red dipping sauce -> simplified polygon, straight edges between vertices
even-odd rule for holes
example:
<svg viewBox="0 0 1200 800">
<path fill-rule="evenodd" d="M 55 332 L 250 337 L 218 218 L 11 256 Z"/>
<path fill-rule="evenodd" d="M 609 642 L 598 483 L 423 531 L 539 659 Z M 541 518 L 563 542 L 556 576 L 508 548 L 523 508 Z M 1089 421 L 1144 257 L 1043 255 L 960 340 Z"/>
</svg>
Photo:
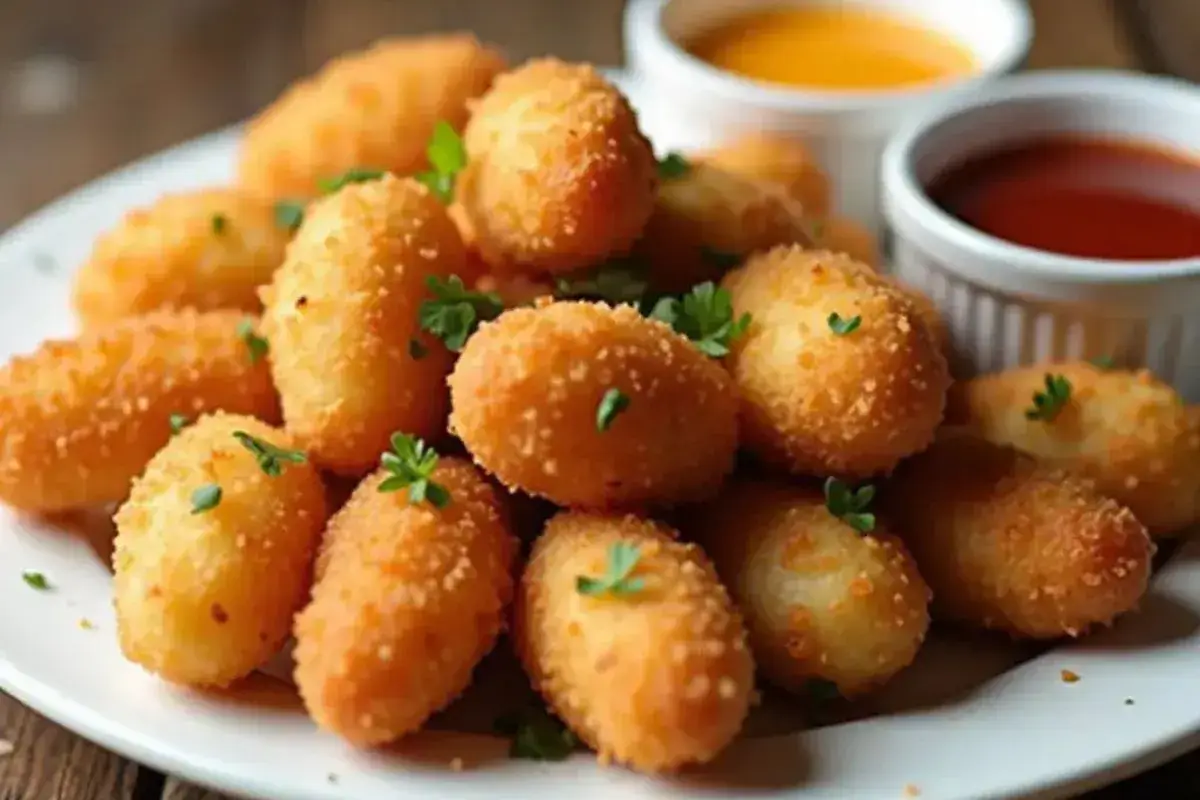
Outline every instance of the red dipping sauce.
<svg viewBox="0 0 1200 800">
<path fill-rule="evenodd" d="M 1200 256 L 1200 164 L 1180 154 L 1131 141 L 1058 137 L 1032 140 L 970 159 L 939 176 L 927 189 L 930 198 L 945 211 L 974 228 L 1014 244 L 1070 256 L 1117 260 L 1166 260 Z"/>
</svg>

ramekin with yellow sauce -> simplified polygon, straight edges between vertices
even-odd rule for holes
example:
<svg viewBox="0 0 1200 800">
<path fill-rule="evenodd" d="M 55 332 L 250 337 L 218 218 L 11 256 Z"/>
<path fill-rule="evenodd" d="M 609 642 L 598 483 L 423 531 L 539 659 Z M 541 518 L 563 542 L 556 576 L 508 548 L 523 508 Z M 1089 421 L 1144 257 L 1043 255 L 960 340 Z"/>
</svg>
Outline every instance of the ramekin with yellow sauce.
<svg viewBox="0 0 1200 800">
<path fill-rule="evenodd" d="M 1033 33 L 1029 14 L 1022 0 L 630 0 L 625 21 L 627 47 L 645 127 L 660 148 L 687 150 L 704 148 L 753 132 L 801 137 L 830 175 L 837 212 L 861 220 L 878 233 L 882 223 L 879 208 L 879 159 L 887 137 L 913 113 L 1017 68 L 1026 54 Z"/>
</svg>

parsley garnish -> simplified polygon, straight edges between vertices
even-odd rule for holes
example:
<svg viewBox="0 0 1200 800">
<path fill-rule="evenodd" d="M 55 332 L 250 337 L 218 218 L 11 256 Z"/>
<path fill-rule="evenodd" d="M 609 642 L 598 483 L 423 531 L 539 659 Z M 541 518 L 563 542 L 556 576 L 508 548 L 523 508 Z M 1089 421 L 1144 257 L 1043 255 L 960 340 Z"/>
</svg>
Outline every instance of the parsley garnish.
<svg viewBox="0 0 1200 800">
<path fill-rule="evenodd" d="M 408 353 L 413 360 L 421 360 L 428 354 L 428 350 L 424 344 L 417 338 L 411 338 L 408 343 Z"/>
<path fill-rule="evenodd" d="M 629 407 L 630 401 L 629 397 L 616 388 L 609 388 L 603 396 L 597 408 L 596 417 L 596 429 L 600 432 L 606 432 L 614 420 Z"/>
<path fill-rule="evenodd" d="M 829 315 L 827 322 L 832 332 L 838 336 L 846 336 L 859 328 L 862 320 L 861 316 L 857 315 L 847 319 L 843 319 L 836 311 Z"/>
<path fill-rule="evenodd" d="M 407 488 L 409 502 L 415 505 L 427 500 L 435 507 L 444 508 L 450 501 L 450 495 L 446 489 L 431 479 L 438 462 L 438 454 L 421 439 L 401 433 L 396 433 L 391 436 L 392 451 L 383 453 L 381 460 L 382 465 L 391 475 L 379 484 L 379 492 L 390 492 Z"/>
<path fill-rule="evenodd" d="M 1115 362 L 1112 356 L 1103 355 L 1092 359 L 1090 363 L 1097 368 L 1105 371 L 1115 369 Z"/>
<path fill-rule="evenodd" d="M 246 318 L 238 325 L 237 334 L 245 343 L 249 351 L 251 363 L 256 365 L 269 351 L 269 345 L 266 339 L 257 335 L 254 328 L 254 319 Z"/>
<path fill-rule="evenodd" d="M 722 271 L 726 271 L 734 268 L 740 265 L 743 260 L 742 256 L 738 254 L 720 250 L 704 245 L 701 249 L 701 257 L 708 264 Z"/>
<path fill-rule="evenodd" d="M 826 507 L 830 513 L 860 533 L 866 533 L 874 530 L 876 521 L 875 515 L 867 510 L 875 495 L 875 487 L 868 484 L 853 490 L 840 480 L 831 477 L 827 479 L 824 485 L 824 494 Z"/>
<path fill-rule="evenodd" d="M 504 715 L 495 721 L 495 732 L 511 737 L 510 757 L 546 761 L 560 761 L 568 758 L 579 742 L 574 734 L 557 719 L 541 708 L 521 713 Z"/>
<path fill-rule="evenodd" d="M 209 483 L 201 486 L 192 492 L 191 498 L 193 515 L 204 513 L 218 506 L 222 498 L 222 490 L 220 486 L 216 484 Z"/>
<path fill-rule="evenodd" d="M 630 577 L 640 558 L 640 551 L 637 545 L 617 540 L 609 549 L 607 571 L 601 579 L 581 575 L 576 578 L 576 591 L 582 595 L 595 596 L 608 593 L 618 596 L 630 595 L 642 591 L 645 585 L 644 579 L 640 577 Z"/>
<path fill-rule="evenodd" d="M 1047 373 L 1044 379 L 1046 388 L 1044 392 L 1035 392 L 1033 399 L 1033 406 L 1025 411 L 1026 418 L 1030 420 L 1040 420 L 1050 421 L 1054 420 L 1071 398 L 1072 385 L 1064 376 Z"/>
<path fill-rule="evenodd" d="M 318 187 L 323 194 L 331 194 L 336 192 L 348 185 L 353 184 L 369 182 L 381 179 L 386 173 L 382 170 L 368 168 L 354 167 L 335 177 L 318 180 Z"/>
<path fill-rule="evenodd" d="M 730 294 L 724 289 L 716 288 L 712 282 L 705 282 L 694 287 L 682 300 L 670 297 L 662 298 L 654 307 L 651 316 L 672 326 L 674 330 L 694 341 L 700 350 L 711 357 L 723 357 L 729 353 L 729 345 L 744 333 L 749 325 L 751 317 L 747 312 L 735 321 Z"/>
<path fill-rule="evenodd" d="M 27 570 L 22 573 L 22 578 L 25 583 L 32 588 L 41 591 L 49 590 L 50 586 L 47 578 L 42 572 L 33 570 Z"/>
<path fill-rule="evenodd" d="M 303 221 L 305 212 L 305 208 L 302 202 L 290 200 L 283 200 L 276 202 L 274 209 L 275 222 L 280 227 L 290 231 L 294 231 L 299 228 Z"/>
<path fill-rule="evenodd" d="M 462 139 L 450 124 L 440 120 L 434 127 L 426 153 L 432 169 L 415 176 L 417 180 L 424 184 L 445 204 L 452 201 L 456 175 L 467 165 L 467 153 Z"/>
<path fill-rule="evenodd" d="M 468 339 L 482 321 L 494 319 L 505 309 L 498 294 L 471 291 L 466 289 L 461 279 L 457 275 L 451 275 L 446 281 L 436 276 L 429 276 L 425 283 L 435 298 L 423 302 L 420 308 L 419 317 L 421 328 L 442 340 L 450 351 L 460 352 Z"/>
<path fill-rule="evenodd" d="M 174 413 L 169 416 L 169 424 L 172 434 L 178 434 L 190 424 L 191 420 L 186 415 Z"/>
<path fill-rule="evenodd" d="M 259 466 L 266 475 L 273 477 L 277 477 L 282 474 L 284 463 L 299 464 L 303 464 L 307 462 L 306 454 L 299 450 L 287 450 L 255 437 L 243 431 L 235 431 L 232 436 L 254 455 Z"/>
<path fill-rule="evenodd" d="M 561 298 L 575 298 L 600 299 L 612 304 L 626 303 L 631 304 L 638 304 L 645 295 L 648 285 L 642 269 L 632 262 L 623 260 L 616 260 L 602 266 L 585 276 L 560 278 L 556 280 L 556 295 Z"/>
<path fill-rule="evenodd" d="M 220 213 L 212 214 L 211 221 L 211 228 L 213 233 L 220 236 L 225 230 L 228 224 L 228 220 L 226 216 Z"/>
<path fill-rule="evenodd" d="M 660 178 L 664 180 L 672 180 L 686 175 L 691 169 L 691 164 L 682 154 L 675 152 L 670 152 L 658 161 L 658 173 Z"/>
</svg>

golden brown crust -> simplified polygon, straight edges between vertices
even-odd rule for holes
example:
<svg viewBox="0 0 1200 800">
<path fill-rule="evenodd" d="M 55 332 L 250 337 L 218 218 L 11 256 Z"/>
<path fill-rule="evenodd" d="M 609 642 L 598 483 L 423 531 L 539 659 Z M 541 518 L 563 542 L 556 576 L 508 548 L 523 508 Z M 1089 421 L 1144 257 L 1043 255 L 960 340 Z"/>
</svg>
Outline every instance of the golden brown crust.
<svg viewBox="0 0 1200 800">
<path fill-rule="evenodd" d="M 440 510 L 427 503 L 410 505 L 407 490 L 380 493 L 379 486 L 388 475 L 381 470 L 365 479 L 342 510 L 331 520 L 322 547 L 319 575 L 310 603 L 296 619 L 296 682 L 310 714 L 319 725 L 358 745 L 377 745 L 420 729 L 429 716 L 456 698 L 469 684 L 474 667 L 495 644 L 513 588 L 512 568 L 517 549 L 500 496 L 471 465 L 459 459 L 443 458 L 431 477 L 450 493 L 450 503 Z"/>
<path fill-rule="evenodd" d="M 187 310 L 133 318 L 68 341 L 47 341 L 30 355 L 14 357 L 0 372 L 0 499 L 22 510 L 52 512 L 124 500 L 132 480 L 170 437 L 169 416 L 176 413 L 194 418 L 198 413 L 220 409 L 273 421 L 278 419 L 278 402 L 265 361 L 255 362 L 237 330 L 247 315 L 230 311 L 199 313 Z"/>
<path fill-rule="evenodd" d="M 753 695 L 753 662 L 746 645 L 743 623 L 707 558 L 697 545 L 680 543 L 670 528 L 639 518 L 564 512 L 550 521 L 534 548 L 519 587 L 513 639 L 531 680 L 557 714 L 606 761 L 610 759 L 644 772 L 661 772 L 711 760 L 739 731 Z M 576 589 L 577 576 L 604 576 L 611 546 L 619 541 L 638 547 L 640 557 L 632 575 L 645 581 L 643 590 L 628 596 L 582 596 Z"/>
<path fill-rule="evenodd" d="M 831 190 L 829 178 L 820 167 L 810 149 L 800 140 L 784 136 L 758 133 L 740 137 L 699 155 L 699 159 L 714 166 L 751 179 L 773 183 L 782 187 L 789 195 L 800 203 L 807 217 L 818 218 L 828 215 L 831 203 Z"/>
<path fill-rule="evenodd" d="M 604 508 L 667 504 L 703 497 L 715 489 L 732 468 L 736 441 L 736 398 L 728 373 L 663 323 L 645 318 L 632 307 L 580 302 L 559 302 L 537 308 L 512 309 L 484 326 L 469 340 L 451 376 L 452 427 L 478 463 L 507 485 L 571 507 Z M 597 430 L 596 411 L 607 390 L 616 388 L 629 398 L 629 404 L 605 432 Z"/>
</svg>

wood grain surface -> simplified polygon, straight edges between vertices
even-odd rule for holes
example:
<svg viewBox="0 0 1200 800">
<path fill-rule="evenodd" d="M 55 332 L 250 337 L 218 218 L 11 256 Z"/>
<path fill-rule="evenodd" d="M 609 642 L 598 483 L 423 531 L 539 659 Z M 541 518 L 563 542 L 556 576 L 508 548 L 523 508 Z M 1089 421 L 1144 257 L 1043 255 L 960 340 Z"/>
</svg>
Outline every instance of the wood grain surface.
<svg viewBox="0 0 1200 800">
<path fill-rule="evenodd" d="M 621 0 L 13 0 L 0 0 L 0 229 L 7 227 L 49 200 L 132 159 L 249 116 L 292 81 L 338 53 L 361 46 L 382 35 L 465 28 L 504 47 L 514 60 L 547 53 L 604 64 L 621 62 Z M 1029 67 L 1100 67 L 1148 70 L 1200 81 L 1200 0 L 1029 0 L 1038 26 Z M 223 796 L 164 776 L 86 742 L 0 693 L 0 800 L 223 800 Z M 1200 757 L 1193 755 L 1090 796 L 1099 799 L 1200 797 Z"/>
</svg>

